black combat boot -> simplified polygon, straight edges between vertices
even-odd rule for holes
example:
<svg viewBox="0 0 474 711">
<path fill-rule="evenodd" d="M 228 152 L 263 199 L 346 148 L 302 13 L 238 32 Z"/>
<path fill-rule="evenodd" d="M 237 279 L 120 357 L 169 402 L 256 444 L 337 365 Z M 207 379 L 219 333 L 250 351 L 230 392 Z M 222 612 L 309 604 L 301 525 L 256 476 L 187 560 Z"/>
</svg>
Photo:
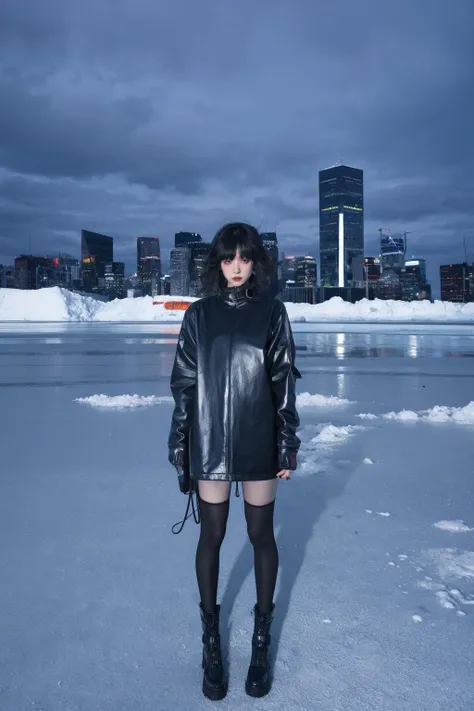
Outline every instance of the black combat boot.
<svg viewBox="0 0 474 711">
<path fill-rule="evenodd" d="M 203 632 L 202 638 L 203 646 L 203 654 L 202 667 L 204 672 L 203 679 L 203 693 L 209 700 L 221 700 L 227 695 L 227 681 L 223 670 L 219 629 L 219 623 L 220 605 L 216 606 L 214 613 L 206 613 L 200 602 L 200 610 Z"/>
<path fill-rule="evenodd" d="M 266 695 L 270 691 L 271 685 L 271 670 L 269 650 L 270 642 L 270 629 L 273 618 L 274 605 L 272 605 L 270 612 L 261 616 L 256 605 L 254 611 L 255 620 L 254 625 L 254 631 L 252 639 L 252 655 L 245 686 L 246 693 L 253 697 L 261 697 Z"/>
</svg>

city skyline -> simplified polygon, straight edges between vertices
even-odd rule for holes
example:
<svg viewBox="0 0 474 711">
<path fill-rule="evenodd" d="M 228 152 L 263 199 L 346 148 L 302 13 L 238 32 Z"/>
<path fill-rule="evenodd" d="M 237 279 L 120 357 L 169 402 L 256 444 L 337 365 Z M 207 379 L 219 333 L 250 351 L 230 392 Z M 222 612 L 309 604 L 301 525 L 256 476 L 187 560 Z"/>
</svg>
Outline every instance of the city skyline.
<svg viewBox="0 0 474 711">
<path fill-rule="evenodd" d="M 25 12 L 23 5 L 5 0 L 0 31 L 2 46 L 0 145 L 0 262 L 8 264 L 20 253 L 79 253 L 81 228 L 114 235 L 115 259 L 125 262 L 128 272 L 135 261 L 133 236 L 159 234 L 163 252 L 170 253 L 176 230 L 198 231 L 208 241 L 223 222 L 242 218 L 278 235 L 280 250 L 290 254 L 313 254 L 318 261 L 318 172 L 340 161 L 364 170 L 365 257 L 377 254 L 379 228 L 410 233 L 408 255 L 427 259 L 429 281 L 437 285 L 440 264 L 464 261 L 464 237 L 470 262 L 474 261 L 473 151 L 470 124 L 474 59 L 471 31 L 474 9 L 470 0 L 458 0 L 455 9 L 430 4 L 428 16 L 424 7 L 406 1 L 378 12 L 374 2 L 320 6 L 306 1 L 295 7 L 246 1 L 216 13 L 214 4 L 182 2 L 163 9 L 150 2 L 122 2 L 113 22 L 90 0 L 68 9 L 50 0 Z"/>
</svg>

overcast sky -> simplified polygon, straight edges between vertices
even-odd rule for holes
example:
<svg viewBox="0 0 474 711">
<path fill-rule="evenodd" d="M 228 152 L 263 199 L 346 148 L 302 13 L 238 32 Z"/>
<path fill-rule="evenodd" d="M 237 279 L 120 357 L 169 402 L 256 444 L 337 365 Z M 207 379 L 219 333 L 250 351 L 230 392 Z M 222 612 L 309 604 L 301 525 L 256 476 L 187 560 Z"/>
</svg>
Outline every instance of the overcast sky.
<svg viewBox="0 0 474 711">
<path fill-rule="evenodd" d="M 277 234 L 285 254 L 313 254 L 318 259 L 318 171 L 340 161 L 364 169 L 366 255 L 377 253 L 378 227 L 409 232 L 409 254 L 426 257 L 437 290 L 439 263 L 463 260 L 463 236 L 472 262 L 474 257 L 474 0 L 325 0 L 172 0 L 80 0 L 0 0 L 0 262 L 9 263 L 21 252 L 80 254 L 80 228 L 95 230 L 115 237 L 115 258 L 134 270 L 137 235 L 159 235 L 166 261 L 176 230 L 198 231 L 208 240 L 223 221 L 244 219 Z"/>
</svg>

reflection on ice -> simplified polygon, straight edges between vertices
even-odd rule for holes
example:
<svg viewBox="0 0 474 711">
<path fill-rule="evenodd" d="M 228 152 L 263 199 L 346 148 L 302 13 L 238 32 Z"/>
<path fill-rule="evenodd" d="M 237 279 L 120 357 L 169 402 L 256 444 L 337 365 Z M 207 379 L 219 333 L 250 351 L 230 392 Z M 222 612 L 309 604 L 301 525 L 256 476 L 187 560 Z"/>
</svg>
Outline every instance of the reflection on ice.
<svg viewBox="0 0 474 711">
<path fill-rule="evenodd" d="M 408 355 L 412 358 L 417 358 L 418 354 L 418 339 L 417 335 L 414 334 L 409 336 L 409 338 Z"/>
</svg>

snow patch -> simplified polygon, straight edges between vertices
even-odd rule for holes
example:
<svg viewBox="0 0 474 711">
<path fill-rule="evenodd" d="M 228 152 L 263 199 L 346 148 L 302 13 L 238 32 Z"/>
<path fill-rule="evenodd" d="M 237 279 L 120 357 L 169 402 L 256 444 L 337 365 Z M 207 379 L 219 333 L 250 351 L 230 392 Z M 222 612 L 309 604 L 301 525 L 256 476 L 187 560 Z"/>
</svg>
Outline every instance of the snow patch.
<svg viewBox="0 0 474 711">
<path fill-rule="evenodd" d="M 446 580 L 457 578 L 474 579 L 474 552 L 470 551 L 459 551 L 455 548 L 442 548 L 440 549 L 431 549 L 426 552 L 426 556 L 437 568 L 441 579 Z"/>
<path fill-rule="evenodd" d="M 376 512 L 377 514 L 378 515 L 382 517 L 389 517 L 392 515 L 388 512 Z"/>
<path fill-rule="evenodd" d="M 421 623 L 423 618 L 419 615 L 413 615 L 412 618 L 415 623 Z"/>
<path fill-rule="evenodd" d="M 416 421 L 419 417 L 417 413 L 413 411 L 409 410 L 403 410 L 397 413 L 391 412 L 382 415 L 383 418 L 388 420 L 411 421 Z"/>
<path fill-rule="evenodd" d="M 431 579 L 425 578 L 425 580 L 419 582 L 417 586 L 420 588 L 433 591 L 439 603 L 443 608 L 455 610 L 463 616 L 467 614 L 459 609 L 461 605 L 467 606 L 474 605 L 474 595 L 466 595 L 460 590 L 456 588 L 451 588 L 445 585 L 431 581 Z"/>
<path fill-rule="evenodd" d="M 474 401 L 470 401 L 465 407 L 454 407 L 439 405 L 435 405 L 434 407 L 416 412 L 411 410 L 403 410 L 399 412 L 390 412 L 382 415 L 383 419 L 402 421 L 424 421 L 434 423 L 438 423 L 453 422 L 457 424 L 470 425 L 474 425 Z"/>
<path fill-rule="evenodd" d="M 357 415 L 358 418 L 363 419 L 372 420 L 377 419 L 377 415 L 376 415 L 372 413 L 361 413 Z"/>
<path fill-rule="evenodd" d="M 364 457 L 363 463 L 366 464 L 373 464 L 373 462 L 370 458 L 366 457 L 365 459 Z"/>
<path fill-rule="evenodd" d="M 127 394 L 115 396 L 110 396 L 103 394 L 96 394 L 82 398 L 75 398 L 75 402 L 87 404 L 97 408 L 114 409 L 129 409 L 149 406 L 173 402 L 172 396 L 141 396 L 137 394 Z"/>
<path fill-rule="evenodd" d="M 459 520 L 448 521 L 450 520 L 442 520 L 432 525 L 438 528 L 441 530 L 452 533 L 465 532 L 469 532 L 474 530 L 474 529 L 469 527 L 465 525 L 463 521 L 458 519 Z"/>
<path fill-rule="evenodd" d="M 364 430 L 364 428 L 356 425 L 338 426 L 328 424 L 322 426 L 321 430 L 318 435 L 311 440 L 311 443 L 316 445 L 329 446 L 340 444 L 346 440 L 358 431 Z"/>
<path fill-rule="evenodd" d="M 298 407 L 341 407 L 353 404 L 352 401 L 335 396 L 327 396 L 320 394 L 311 394 L 308 392 L 297 394 L 296 403 Z"/>
</svg>

